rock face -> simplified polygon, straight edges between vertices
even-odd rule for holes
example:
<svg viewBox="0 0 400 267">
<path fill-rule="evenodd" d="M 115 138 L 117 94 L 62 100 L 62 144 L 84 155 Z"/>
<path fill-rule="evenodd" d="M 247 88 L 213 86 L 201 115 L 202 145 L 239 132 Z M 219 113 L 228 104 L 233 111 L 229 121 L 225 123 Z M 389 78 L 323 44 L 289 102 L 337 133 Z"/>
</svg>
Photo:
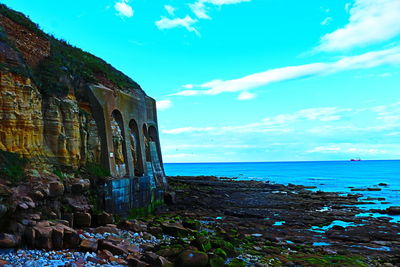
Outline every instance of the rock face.
<svg viewBox="0 0 400 267">
<path fill-rule="evenodd" d="M 101 165 L 115 177 L 130 177 L 147 175 L 153 167 L 152 173 L 159 173 L 162 162 L 159 140 L 155 101 L 146 95 L 137 83 L 102 60 L 77 48 L 71 46 L 44 33 L 31 21 L 22 14 L 8 9 L 5 5 L 0 5 L 0 89 L 0 150 L 17 153 L 27 158 L 41 162 L 71 167 L 76 169 L 89 163 Z M 150 143 L 155 143 L 156 151 L 149 152 Z"/>
</svg>

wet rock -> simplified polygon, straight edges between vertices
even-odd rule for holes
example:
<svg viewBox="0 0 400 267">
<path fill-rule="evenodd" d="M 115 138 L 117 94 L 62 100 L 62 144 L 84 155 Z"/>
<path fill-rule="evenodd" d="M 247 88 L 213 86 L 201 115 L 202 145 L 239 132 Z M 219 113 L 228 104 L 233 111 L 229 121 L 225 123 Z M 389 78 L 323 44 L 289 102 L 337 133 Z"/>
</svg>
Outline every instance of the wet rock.
<svg viewBox="0 0 400 267">
<path fill-rule="evenodd" d="M 125 230 L 136 232 L 146 232 L 147 230 L 147 225 L 136 220 L 123 220 L 125 221 L 121 221 L 118 225 L 118 228 Z"/>
<path fill-rule="evenodd" d="M 91 215 L 90 213 L 76 212 L 78 213 L 74 213 L 74 226 L 79 227 L 90 227 L 91 223 Z"/>
<path fill-rule="evenodd" d="M 210 250 L 211 248 L 211 243 L 209 239 L 207 237 L 203 236 L 199 236 L 190 244 L 196 247 L 200 250 L 206 252 Z"/>
<path fill-rule="evenodd" d="M 49 186 L 49 196 L 51 197 L 55 197 L 62 196 L 64 193 L 64 184 L 60 182 L 51 182 Z"/>
<path fill-rule="evenodd" d="M 96 252 L 98 248 L 98 244 L 97 240 L 93 239 L 85 239 L 83 240 L 82 240 L 79 246 L 80 250 L 85 251 L 87 251 Z"/>
<path fill-rule="evenodd" d="M 177 256 L 179 254 L 182 252 L 182 248 L 173 247 L 169 247 L 169 248 L 162 249 L 157 251 L 156 253 L 161 256 L 164 257 L 168 258 Z"/>
<path fill-rule="evenodd" d="M 184 221 L 183 221 L 182 225 L 187 228 L 194 230 L 199 230 L 201 226 L 200 222 L 196 220 L 186 220 Z"/>
<path fill-rule="evenodd" d="M 142 261 L 137 258 L 132 256 L 128 256 L 127 261 L 128 259 L 128 263 L 130 267 L 145 267 L 150 266 L 150 265 Z"/>
<path fill-rule="evenodd" d="M 103 259 L 107 260 L 114 255 L 109 251 L 107 250 L 100 250 L 98 253 L 98 257 L 102 258 Z"/>
<path fill-rule="evenodd" d="M 208 260 L 208 255 L 205 253 L 197 251 L 189 250 L 185 250 L 187 251 L 183 251 L 178 257 L 178 261 L 177 259 L 178 266 L 183 267 L 203 267 L 207 266 Z"/>
<path fill-rule="evenodd" d="M 4 233 L 0 233 L 0 247 L 3 248 L 9 248 L 16 247 L 18 244 L 18 239 L 15 235 Z"/>
<path fill-rule="evenodd" d="M 176 236 L 184 236 L 188 235 L 190 231 L 182 225 L 179 223 L 162 223 L 161 226 L 163 230 L 164 233 L 169 235 Z"/>
<path fill-rule="evenodd" d="M 392 215 L 400 215 L 400 206 L 392 206 L 386 209 L 387 214 Z"/>
<path fill-rule="evenodd" d="M 105 240 L 99 240 L 99 248 L 103 250 L 105 250 L 104 249 L 109 251 L 115 255 L 119 255 L 128 254 L 128 251 L 123 247 L 119 245 L 116 245 L 109 241 Z"/>
<path fill-rule="evenodd" d="M 156 266 L 165 267 L 173 267 L 174 265 L 173 263 L 169 261 L 165 258 L 161 256 L 159 256 L 156 263 Z"/>
<path fill-rule="evenodd" d="M 6 205 L 0 204 L 0 218 L 4 216 L 7 212 L 8 211 L 8 207 Z"/>
</svg>

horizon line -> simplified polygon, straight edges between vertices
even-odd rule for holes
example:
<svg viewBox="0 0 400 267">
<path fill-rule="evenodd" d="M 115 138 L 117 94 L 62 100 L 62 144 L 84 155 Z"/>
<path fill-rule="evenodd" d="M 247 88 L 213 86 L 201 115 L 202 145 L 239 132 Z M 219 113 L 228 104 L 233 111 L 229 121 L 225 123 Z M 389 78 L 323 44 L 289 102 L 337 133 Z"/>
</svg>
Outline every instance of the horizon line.
<svg viewBox="0 0 400 267">
<path fill-rule="evenodd" d="M 242 161 L 222 162 L 164 162 L 164 164 L 224 164 L 245 163 L 294 163 L 315 162 L 351 162 L 350 159 L 348 160 L 309 160 L 289 161 Z M 363 161 L 400 161 L 400 159 L 368 159 L 366 160 L 360 160 Z"/>
</svg>

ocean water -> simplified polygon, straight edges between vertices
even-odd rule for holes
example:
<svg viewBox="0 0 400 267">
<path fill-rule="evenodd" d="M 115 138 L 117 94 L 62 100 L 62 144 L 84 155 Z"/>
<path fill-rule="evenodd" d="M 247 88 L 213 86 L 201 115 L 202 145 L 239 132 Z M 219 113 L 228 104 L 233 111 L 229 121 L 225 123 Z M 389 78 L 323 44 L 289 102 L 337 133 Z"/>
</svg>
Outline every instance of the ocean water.
<svg viewBox="0 0 400 267">
<path fill-rule="evenodd" d="M 169 163 L 165 164 L 165 170 L 167 175 L 172 176 L 187 176 L 210 175 L 222 177 L 231 177 L 240 180 L 251 180 L 268 181 L 276 183 L 286 184 L 290 183 L 308 186 L 316 186 L 318 190 L 334 192 L 353 193 L 360 193 L 367 197 L 382 197 L 386 198 L 385 202 L 390 202 L 390 204 L 382 204 L 381 201 L 373 201 L 377 204 L 371 205 L 360 205 L 361 208 L 370 209 L 368 208 L 382 209 L 392 206 L 400 206 L 400 160 L 374 160 L 353 162 L 347 161 L 294 162 L 268 162 L 246 163 Z M 382 191 L 372 191 L 352 192 L 350 187 L 363 188 L 381 187 Z M 389 186 L 378 186 L 379 183 L 385 183 Z"/>
</svg>

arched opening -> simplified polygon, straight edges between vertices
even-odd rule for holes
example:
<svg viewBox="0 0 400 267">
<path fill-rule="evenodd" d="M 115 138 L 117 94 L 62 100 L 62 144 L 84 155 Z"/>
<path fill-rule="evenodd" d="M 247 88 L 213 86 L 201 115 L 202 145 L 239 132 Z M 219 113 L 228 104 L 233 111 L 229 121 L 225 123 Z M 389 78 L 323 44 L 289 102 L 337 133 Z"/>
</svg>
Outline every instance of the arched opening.
<svg viewBox="0 0 400 267">
<path fill-rule="evenodd" d="M 151 160 L 150 156 L 149 139 L 148 132 L 146 124 L 143 124 L 143 127 L 142 131 L 143 129 L 144 142 L 145 148 L 146 162 L 150 162 Z"/>
<path fill-rule="evenodd" d="M 154 126 L 150 126 L 148 129 L 148 136 L 149 142 L 155 142 L 155 143 L 157 150 L 158 157 L 161 162 L 161 153 L 160 144 L 157 131 L 155 127 Z"/>
<path fill-rule="evenodd" d="M 124 132 L 124 127 L 122 115 L 119 110 L 113 110 L 111 117 L 111 127 L 113 146 L 113 156 L 115 160 L 115 164 L 116 174 L 119 178 L 127 175 L 126 156 L 126 148 Z"/>
<path fill-rule="evenodd" d="M 138 125 L 134 119 L 132 119 L 129 124 L 130 132 L 130 151 L 132 155 L 134 170 L 134 175 L 137 176 L 143 176 L 144 172 L 143 163 L 139 133 Z"/>
</svg>

